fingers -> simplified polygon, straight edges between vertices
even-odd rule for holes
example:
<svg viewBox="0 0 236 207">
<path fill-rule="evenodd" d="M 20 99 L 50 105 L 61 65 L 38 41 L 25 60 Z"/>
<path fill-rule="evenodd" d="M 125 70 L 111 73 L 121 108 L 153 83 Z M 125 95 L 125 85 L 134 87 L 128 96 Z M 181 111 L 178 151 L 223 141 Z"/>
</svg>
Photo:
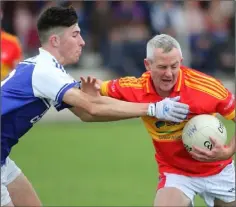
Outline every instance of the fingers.
<svg viewBox="0 0 236 207">
<path fill-rule="evenodd" d="M 190 152 L 190 153 L 192 157 L 193 158 L 199 161 L 206 162 L 211 162 L 216 160 L 216 159 L 210 152 L 205 154 L 203 153 L 198 153 L 198 152 L 194 150 Z M 209 155 L 206 155 L 207 154 Z"/>
<path fill-rule="evenodd" d="M 170 98 L 170 100 L 175 101 L 179 101 L 180 100 L 180 96 L 175 96 L 177 97 Z"/>
<path fill-rule="evenodd" d="M 80 77 L 80 78 L 83 84 L 84 82 L 85 84 L 85 79 L 82 77 Z"/>
<path fill-rule="evenodd" d="M 91 83 L 91 77 L 89 75 L 87 78 L 87 83 Z"/>
<path fill-rule="evenodd" d="M 185 117 L 186 119 L 189 112 L 189 110 L 188 109 L 178 108 L 173 108 L 172 111 L 172 113 L 176 113 L 179 114 L 184 115 L 184 119 Z"/>
<path fill-rule="evenodd" d="M 183 119 L 178 118 L 176 117 L 171 116 L 167 117 L 168 121 L 179 123 L 183 122 Z"/>
<path fill-rule="evenodd" d="M 187 104 L 182 103 L 178 102 L 174 102 L 173 105 L 174 107 L 179 108 L 188 109 L 189 111 L 189 105 Z"/>
<path fill-rule="evenodd" d="M 91 83 L 94 84 L 96 83 L 96 78 L 92 78 L 92 79 Z"/>
<path fill-rule="evenodd" d="M 211 137 L 209 137 L 210 140 L 213 146 L 216 146 L 218 144 L 217 140 Z"/>
<path fill-rule="evenodd" d="M 172 111 L 171 113 L 170 111 L 170 116 L 174 117 L 178 119 L 181 119 L 183 121 L 185 118 L 186 120 L 186 114 L 184 113 L 180 113 Z"/>
<path fill-rule="evenodd" d="M 193 152 L 195 152 L 195 153 L 207 156 L 211 156 L 211 154 L 212 154 L 210 150 L 206 149 L 203 149 L 199 147 L 195 146 L 191 147 L 193 148 Z"/>
<path fill-rule="evenodd" d="M 209 158 L 207 156 L 198 154 L 193 152 L 191 152 L 192 158 L 199 161 L 204 162 L 208 162 L 213 160 L 209 160 Z"/>
<path fill-rule="evenodd" d="M 88 76 L 86 81 L 84 77 L 80 77 L 81 81 L 84 83 L 95 84 L 97 80 L 97 79 L 90 76 Z"/>
<path fill-rule="evenodd" d="M 214 161 L 216 159 L 215 152 L 205 149 L 199 148 L 201 147 L 194 146 L 192 147 L 193 149 L 190 153 L 194 159 L 201 161 L 209 162 L 210 161 Z"/>
</svg>

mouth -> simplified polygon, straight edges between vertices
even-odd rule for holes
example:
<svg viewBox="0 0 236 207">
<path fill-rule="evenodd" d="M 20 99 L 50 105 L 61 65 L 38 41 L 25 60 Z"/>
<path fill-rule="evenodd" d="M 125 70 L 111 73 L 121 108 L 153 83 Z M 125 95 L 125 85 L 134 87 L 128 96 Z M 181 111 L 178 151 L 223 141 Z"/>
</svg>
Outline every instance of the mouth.
<svg viewBox="0 0 236 207">
<path fill-rule="evenodd" d="M 82 50 L 78 50 L 76 53 L 77 56 L 80 56 L 82 52 Z"/>
<path fill-rule="evenodd" d="M 162 79 L 162 82 L 167 83 L 169 83 L 173 80 L 169 79 Z"/>
</svg>

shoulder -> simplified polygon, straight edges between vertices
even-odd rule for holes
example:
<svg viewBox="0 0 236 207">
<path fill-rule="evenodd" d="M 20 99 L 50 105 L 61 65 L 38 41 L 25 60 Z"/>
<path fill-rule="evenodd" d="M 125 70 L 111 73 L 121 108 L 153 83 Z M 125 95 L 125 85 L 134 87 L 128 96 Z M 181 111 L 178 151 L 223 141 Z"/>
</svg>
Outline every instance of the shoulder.
<svg viewBox="0 0 236 207">
<path fill-rule="evenodd" d="M 147 72 L 142 75 L 142 76 L 137 78 L 133 76 L 121 77 L 123 78 L 118 79 L 119 86 L 123 88 L 127 88 L 140 89 L 144 88 L 149 80 L 150 76 L 150 73 Z"/>
<path fill-rule="evenodd" d="M 210 96 L 218 99 L 223 100 L 228 97 L 228 91 L 225 87 L 221 82 L 221 81 L 213 77 L 193 69 L 185 67 L 180 68 L 182 69 L 184 76 L 184 82 L 185 86 L 195 91 L 197 91 L 201 93 L 207 95 L 205 96 Z"/>
<path fill-rule="evenodd" d="M 11 34 L 3 31 L 1 33 L 1 40 L 4 40 L 12 43 L 16 45 L 20 45 L 20 42 L 17 36 Z"/>
</svg>

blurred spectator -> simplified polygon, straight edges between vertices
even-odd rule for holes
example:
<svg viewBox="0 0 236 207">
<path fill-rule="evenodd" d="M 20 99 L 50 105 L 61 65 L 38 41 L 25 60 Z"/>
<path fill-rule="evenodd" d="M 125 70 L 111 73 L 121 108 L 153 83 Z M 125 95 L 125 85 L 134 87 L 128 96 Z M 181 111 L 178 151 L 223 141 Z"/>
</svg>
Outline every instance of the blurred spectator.
<svg viewBox="0 0 236 207">
<path fill-rule="evenodd" d="M 145 53 L 146 41 L 150 36 L 148 27 L 146 21 L 146 10 L 140 2 L 132 1 L 120 1 L 114 8 L 112 18 L 114 25 L 110 34 L 110 55 L 109 59 L 110 61 L 109 66 L 114 69 L 120 75 L 131 75 L 138 76 L 144 72 L 143 60 L 145 57 Z"/>
<path fill-rule="evenodd" d="M 23 50 L 26 51 L 27 39 L 28 33 L 34 23 L 32 21 L 33 17 L 29 9 L 29 4 L 26 4 L 26 2 L 22 2 L 18 1 L 20 2 L 16 2 L 16 8 L 13 15 L 15 16 L 13 23 L 16 33 L 20 40 L 23 46 Z"/>
<path fill-rule="evenodd" d="M 4 28 L 5 31 L 12 34 L 16 34 L 13 22 L 14 18 L 15 18 L 14 13 L 14 12 L 16 8 L 16 4 L 11 2 L 12 1 L 1 1 L 1 4 L 4 15 L 1 21 L 1 25 L 3 29 Z"/>
<path fill-rule="evenodd" d="M 223 41 L 216 41 L 212 47 L 209 56 L 209 60 L 207 63 L 206 67 L 211 68 L 212 68 L 216 71 L 220 71 L 224 73 L 234 77 L 235 75 L 235 16 L 234 16 L 230 18 L 229 23 L 229 37 Z"/>
<path fill-rule="evenodd" d="M 112 13 L 111 6 L 111 2 L 107 1 L 102 1 L 96 0 L 98 1 L 95 1 L 92 9 L 89 21 L 89 29 L 91 40 L 91 45 L 92 49 L 96 52 L 99 52 L 102 58 L 103 64 L 106 68 L 108 66 L 109 58 L 109 34 L 111 30 L 112 24 L 112 18 L 111 20 Z"/>
<path fill-rule="evenodd" d="M 214 75 L 220 71 L 230 74 L 234 71 L 234 58 L 235 38 L 233 21 L 235 21 L 234 7 L 235 1 L 222 1 L 218 0 L 210 1 L 198 1 L 194 0 L 182 1 L 165 0 L 161 1 L 150 0 L 148 1 L 136 1 L 132 0 L 126 1 L 104 1 L 100 0 L 94 1 L 76 1 L 59 0 L 55 1 L 4 1 L 3 9 L 5 14 L 2 23 L 4 30 L 18 36 L 22 44 L 25 55 L 33 55 L 38 53 L 39 42 L 36 27 L 36 20 L 40 12 L 46 7 L 59 4 L 65 6 L 71 5 L 76 8 L 79 18 L 79 23 L 82 35 L 86 42 L 85 52 L 83 57 L 90 53 L 98 53 L 102 60 L 103 67 L 114 72 L 119 76 L 131 75 L 138 76 L 144 71 L 143 60 L 146 54 L 146 44 L 148 39 L 159 33 L 166 33 L 175 37 L 180 43 L 182 50 L 185 64 L 204 72 Z M 78 65 L 72 66 L 78 68 Z"/>
<path fill-rule="evenodd" d="M 190 39 L 190 46 L 192 58 L 191 61 L 191 67 L 194 68 L 198 69 L 199 71 L 204 72 L 210 75 L 214 75 L 215 71 L 215 69 L 211 67 L 210 66 L 209 68 L 207 63 L 210 61 L 209 56 L 210 50 L 212 45 L 212 41 L 209 34 L 207 33 L 199 33 L 201 34 L 196 34 L 191 36 Z"/>
<path fill-rule="evenodd" d="M 149 5 L 150 7 L 150 19 L 154 35 L 158 34 L 159 33 L 163 33 L 168 34 L 176 38 L 179 42 L 180 43 L 184 59 L 184 64 L 189 65 L 190 58 L 188 46 L 188 36 L 186 32 L 187 28 L 186 23 L 186 19 L 184 15 L 184 11 L 182 6 L 181 5 L 178 1 L 174 1 L 168 0 L 166 1 L 151 1 Z"/>
</svg>

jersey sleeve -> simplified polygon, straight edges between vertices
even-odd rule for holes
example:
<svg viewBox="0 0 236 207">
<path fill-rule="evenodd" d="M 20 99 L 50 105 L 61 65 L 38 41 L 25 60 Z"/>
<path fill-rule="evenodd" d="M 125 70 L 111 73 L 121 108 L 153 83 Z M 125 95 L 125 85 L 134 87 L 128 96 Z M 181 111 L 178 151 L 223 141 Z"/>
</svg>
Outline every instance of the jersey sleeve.
<svg viewBox="0 0 236 207">
<path fill-rule="evenodd" d="M 80 83 L 76 81 L 69 75 L 63 69 L 54 67 L 48 67 L 47 70 L 40 68 L 35 69 L 32 76 L 32 86 L 35 96 L 38 97 L 50 99 L 54 101 L 58 107 L 63 104 L 63 97 L 66 91 L 74 87 L 80 88 Z"/>
<path fill-rule="evenodd" d="M 218 100 L 217 108 L 217 112 L 223 116 L 225 116 L 223 117 L 229 120 L 233 119 L 235 116 L 235 97 L 230 91 L 226 89 L 228 94 L 226 98 L 221 100 Z"/>
<path fill-rule="evenodd" d="M 54 102 L 53 104 L 57 111 L 60 111 L 67 108 L 71 108 L 74 107 L 70 105 L 65 103 L 66 102 L 62 102 L 60 103 Z"/>
<path fill-rule="evenodd" d="M 134 77 L 124 77 L 126 78 L 117 79 L 113 80 L 105 81 L 101 84 L 101 88 L 100 91 L 101 95 L 106 96 L 107 96 L 121 100 L 128 101 L 133 101 L 136 99 L 134 90 L 135 90 L 134 86 L 135 85 L 130 82 L 131 80 L 136 81 L 132 78 Z"/>
</svg>

